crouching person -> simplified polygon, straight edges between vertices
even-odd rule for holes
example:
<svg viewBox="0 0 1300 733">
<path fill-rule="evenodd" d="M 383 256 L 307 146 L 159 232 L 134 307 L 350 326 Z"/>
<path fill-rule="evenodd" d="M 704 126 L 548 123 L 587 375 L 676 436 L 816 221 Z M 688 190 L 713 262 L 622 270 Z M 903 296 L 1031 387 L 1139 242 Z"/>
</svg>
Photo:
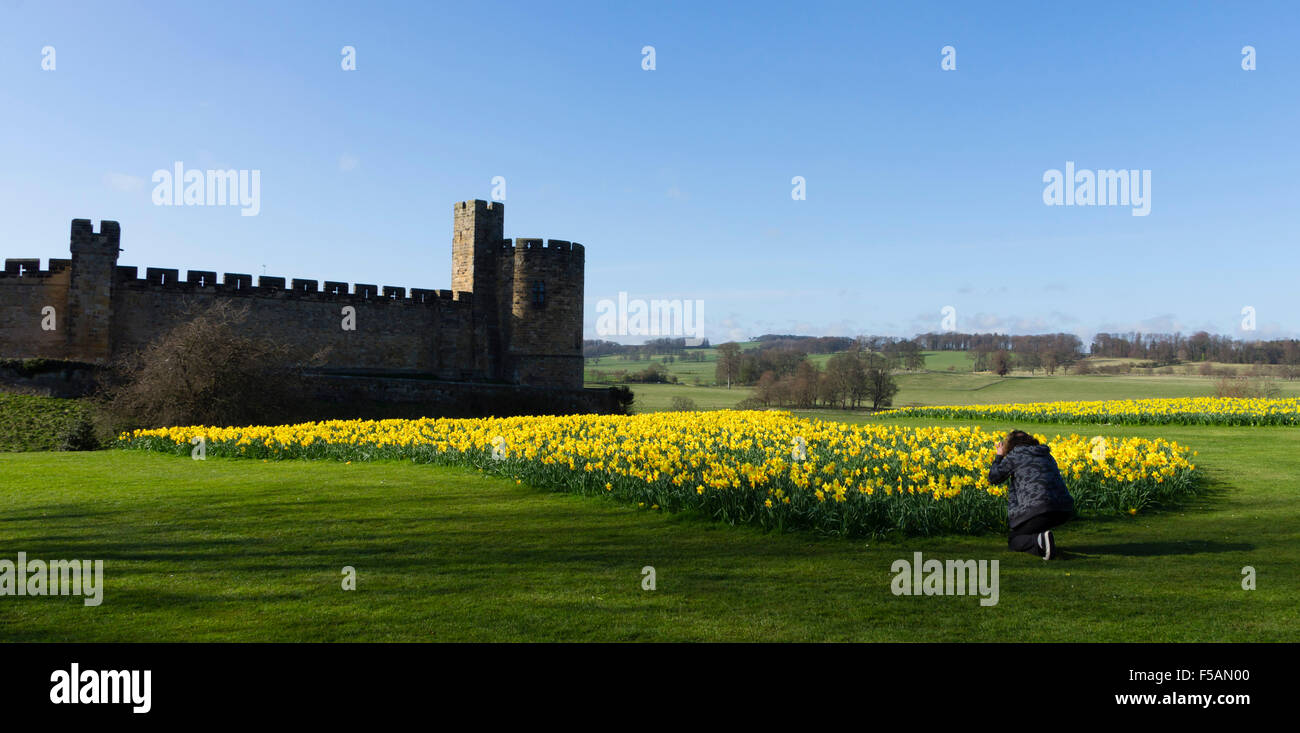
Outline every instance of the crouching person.
<svg viewBox="0 0 1300 733">
<path fill-rule="evenodd" d="M 999 443 L 996 456 L 989 471 L 989 480 L 994 485 L 1010 480 L 1006 494 L 1008 500 L 1009 548 L 1014 551 L 1028 552 L 1049 560 L 1058 553 L 1051 530 L 1074 517 L 1074 501 L 1066 487 L 1057 464 L 1048 447 L 1024 431 L 1013 430 Z"/>
</svg>

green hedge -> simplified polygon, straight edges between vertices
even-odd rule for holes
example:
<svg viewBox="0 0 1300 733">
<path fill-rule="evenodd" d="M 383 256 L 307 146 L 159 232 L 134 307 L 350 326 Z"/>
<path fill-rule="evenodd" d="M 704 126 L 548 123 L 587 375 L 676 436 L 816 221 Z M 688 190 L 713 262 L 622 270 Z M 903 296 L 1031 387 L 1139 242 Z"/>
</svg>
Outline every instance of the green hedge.
<svg viewBox="0 0 1300 733">
<path fill-rule="evenodd" d="M 96 447 L 91 408 L 81 400 L 0 393 L 0 452 L 60 450 L 84 450 Z"/>
</svg>

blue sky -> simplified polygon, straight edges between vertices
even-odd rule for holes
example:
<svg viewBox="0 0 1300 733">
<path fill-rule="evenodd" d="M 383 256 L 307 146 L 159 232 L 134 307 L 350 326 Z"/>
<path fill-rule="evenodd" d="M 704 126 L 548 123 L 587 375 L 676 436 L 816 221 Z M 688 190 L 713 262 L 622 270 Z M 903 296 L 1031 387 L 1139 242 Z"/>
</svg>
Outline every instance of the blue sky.
<svg viewBox="0 0 1300 733">
<path fill-rule="evenodd" d="M 577 240 L 587 246 L 587 336 L 593 339 L 598 300 L 617 297 L 703 300 L 706 333 L 714 342 L 768 333 L 911 335 L 939 329 L 942 307 L 957 308 L 957 330 L 1013 333 L 1202 330 L 1255 338 L 1299 335 L 1300 8 L 1294 3 L 788 3 L 220 3 L 64 3 L 0 0 L 0 257 L 66 257 L 70 218 L 118 219 L 123 232 L 121 264 L 253 273 L 413 287 L 449 288 L 452 204 L 491 196 L 494 176 L 506 178 L 506 235 Z M 261 213 L 242 217 L 237 207 L 154 206 L 151 176 L 179 161 L 195 169 L 259 169 Z M 1081 169 L 1151 170 L 1151 213 L 1132 217 L 1129 207 L 1044 206 L 1043 174 L 1068 162 Z M 356 47 L 356 71 L 339 68 L 344 45 Z M 1244 306 L 1256 308 L 1257 332 L 1241 331 Z M 941 48 L 956 48 L 956 70 L 941 70 Z M 1256 47 L 1256 70 L 1240 68 L 1245 44 Z M 806 179 L 806 200 L 791 199 L 793 176 Z M 45 46 L 55 48 L 55 70 L 41 69 Z M 641 68 L 646 45 L 655 47 L 655 70 Z"/>
</svg>

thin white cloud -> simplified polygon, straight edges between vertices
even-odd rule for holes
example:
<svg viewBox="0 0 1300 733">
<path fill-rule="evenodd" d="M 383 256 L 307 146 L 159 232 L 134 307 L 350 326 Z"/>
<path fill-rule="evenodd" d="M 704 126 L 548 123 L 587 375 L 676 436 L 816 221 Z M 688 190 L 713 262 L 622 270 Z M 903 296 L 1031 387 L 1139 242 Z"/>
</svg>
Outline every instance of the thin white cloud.
<svg viewBox="0 0 1300 733">
<path fill-rule="evenodd" d="M 115 172 L 109 172 L 104 177 L 104 183 L 110 188 L 116 191 L 127 193 L 135 192 L 143 189 L 145 184 L 144 179 L 133 175 Z"/>
</svg>

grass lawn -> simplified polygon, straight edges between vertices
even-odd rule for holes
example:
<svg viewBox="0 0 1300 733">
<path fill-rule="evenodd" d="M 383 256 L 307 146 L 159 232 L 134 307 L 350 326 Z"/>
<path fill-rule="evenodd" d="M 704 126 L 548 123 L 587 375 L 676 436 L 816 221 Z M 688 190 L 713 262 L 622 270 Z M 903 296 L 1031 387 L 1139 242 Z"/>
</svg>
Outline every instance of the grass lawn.
<svg viewBox="0 0 1300 733">
<path fill-rule="evenodd" d="M 1067 559 L 1050 563 L 1008 551 L 1000 534 L 865 543 L 720 526 L 692 516 L 660 514 L 601 499 L 550 493 L 468 471 L 402 463 L 356 464 L 189 459 L 134 452 L 0 454 L 0 558 L 104 559 L 104 604 L 90 609 L 71 597 L 0 597 L 0 641 L 420 641 L 439 640 L 1298 641 L 1300 635 L 1300 430 L 1282 428 L 1084 426 L 1074 429 L 1088 434 L 1157 435 L 1194 445 L 1211 482 L 1207 495 L 1186 507 L 1119 519 L 1081 521 L 1058 532 Z M 996 559 L 1001 562 L 999 604 L 981 608 L 976 597 L 892 596 L 890 564 L 917 551 L 933 559 Z M 1241 590 L 1241 569 L 1249 564 L 1258 570 L 1258 591 Z M 340 590 L 343 566 L 358 569 L 358 591 Z M 641 591 L 641 568 L 656 568 L 657 591 Z M 1035 432 L 1071 432 L 1071 426 L 1035 426 Z"/>
<path fill-rule="evenodd" d="M 629 386 L 635 397 L 633 412 L 638 413 L 670 411 L 672 399 L 679 396 L 689 398 L 694 401 L 697 409 L 705 410 L 728 409 L 736 408 L 737 403 L 753 394 L 753 389 L 748 387 L 695 387 L 683 385 L 661 384 L 635 384 Z"/>
<path fill-rule="evenodd" d="M 954 372 L 972 372 L 974 365 L 974 358 L 967 351 L 925 351 L 924 355 L 926 360 L 925 365 L 928 370 L 946 371 L 951 367 Z"/>
<path fill-rule="evenodd" d="M 662 355 L 640 361 L 626 360 L 616 356 L 606 356 L 587 360 L 585 368 L 585 380 L 595 381 L 597 370 L 606 374 L 619 371 L 634 373 L 644 371 L 652 362 L 660 364 L 666 369 L 668 374 L 677 376 L 681 382 L 694 385 L 694 378 L 699 377 L 701 385 L 711 385 L 715 382 L 717 362 L 715 353 L 705 353 L 706 361 L 688 361 L 680 358 L 668 363 Z M 708 352 L 713 350 L 698 350 Z"/>
</svg>

